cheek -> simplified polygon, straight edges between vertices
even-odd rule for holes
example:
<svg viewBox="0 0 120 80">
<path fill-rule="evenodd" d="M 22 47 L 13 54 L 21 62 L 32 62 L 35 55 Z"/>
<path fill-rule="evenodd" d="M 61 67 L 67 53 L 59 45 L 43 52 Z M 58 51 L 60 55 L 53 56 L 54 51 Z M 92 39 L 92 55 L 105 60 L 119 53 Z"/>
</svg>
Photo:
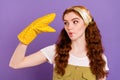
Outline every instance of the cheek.
<svg viewBox="0 0 120 80">
<path fill-rule="evenodd" d="M 84 33 L 86 28 L 87 27 L 83 26 L 78 28 L 77 27 L 76 32 L 80 33 Z"/>
<path fill-rule="evenodd" d="M 65 31 L 68 32 L 68 28 L 64 26 Z"/>
<path fill-rule="evenodd" d="M 64 27 L 65 31 L 67 31 L 66 27 Z"/>
</svg>

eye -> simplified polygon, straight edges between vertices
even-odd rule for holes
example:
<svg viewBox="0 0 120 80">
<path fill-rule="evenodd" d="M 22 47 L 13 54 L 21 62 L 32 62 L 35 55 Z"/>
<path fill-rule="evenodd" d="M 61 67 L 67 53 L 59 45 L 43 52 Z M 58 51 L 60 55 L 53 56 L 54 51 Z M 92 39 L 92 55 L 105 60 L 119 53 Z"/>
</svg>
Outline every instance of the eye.
<svg viewBox="0 0 120 80">
<path fill-rule="evenodd" d="M 64 24 L 64 25 L 68 26 L 66 25 L 69 25 L 69 23 L 65 21 Z"/>
<path fill-rule="evenodd" d="M 79 22 L 76 20 L 74 20 L 73 23 L 76 24 Z"/>
</svg>

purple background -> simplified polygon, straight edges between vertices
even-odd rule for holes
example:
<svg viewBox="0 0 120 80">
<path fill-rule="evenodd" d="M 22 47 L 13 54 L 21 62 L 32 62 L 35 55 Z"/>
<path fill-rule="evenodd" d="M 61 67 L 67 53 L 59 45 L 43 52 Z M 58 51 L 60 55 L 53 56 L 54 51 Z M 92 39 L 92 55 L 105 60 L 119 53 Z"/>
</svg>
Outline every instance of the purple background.
<svg viewBox="0 0 120 80">
<path fill-rule="evenodd" d="M 63 26 L 63 25 L 61 17 L 63 11 L 70 6 L 75 5 L 83 5 L 87 7 L 91 12 L 98 25 L 102 35 L 102 39 L 105 50 L 105 53 L 108 59 L 108 60 L 110 71 L 109 75 L 107 80 L 117 80 L 119 79 L 119 75 L 120 69 L 119 70 L 120 65 L 119 60 L 120 62 L 120 36 L 119 31 L 120 33 L 120 12 L 119 5 L 120 1 L 118 0 L 0 0 L 0 80 L 52 80 L 52 65 L 45 63 L 41 65 L 29 68 L 22 69 L 16 70 L 12 69 L 8 66 L 9 62 L 10 59 L 16 47 L 19 42 L 17 38 L 18 33 L 23 29 L 31 22 L 35 19 L 44 15 L 48 13 L 54 12 L 58 15 L 52 24 L 51 22 L 51 26 L 55 28 L 58 31 L 55 33 L 43 33 L 36 38 L 30 45 L 28 48 L 26 56 L 48 45 L 55 43 L 56 40 L 59 33 Z"/>
</svg>

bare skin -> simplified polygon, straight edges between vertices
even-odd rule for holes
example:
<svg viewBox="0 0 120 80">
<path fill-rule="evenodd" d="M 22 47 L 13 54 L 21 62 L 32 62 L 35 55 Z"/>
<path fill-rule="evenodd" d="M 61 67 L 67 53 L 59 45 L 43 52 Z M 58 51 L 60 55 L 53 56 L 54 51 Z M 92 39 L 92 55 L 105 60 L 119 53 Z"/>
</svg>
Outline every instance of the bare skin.
<svg viewBox="0 0 120 80">
<path fill-rule="evenodd" d="M 25 57 L 26 50 L 28 46 L 29 45 L 25 45 L 21 43 L 19 43 L 15 51 L 14 52 L 14 53 L 10 61 L 9 66 L 15 69 L 23 68 L 28 67 L 30 67 L 41 64 L 47 61 L 47 58 L 39 51 L 36 52 L 31 54 L 32 55 L 26 56 Z"/>
<path fill-rule="evenodd" d="M 86 48 L 85 35 L 85 31 L 86 27 L 82 19 L 83 18 L 81 18 L 72 12 L 67 14 L 66 14 L 64 18 L 64 26 L 66 31 L 68 35 L 72 41 L 72 51 L 71 49 L 70 54 L 74 54 L 72 55 L 82 58 L 80 57 L 85 57 L 87 52 Z"/>
<path fill-rule="evenodd" d="M 71 44 L 72 50 L 71 49 L 70 54 L 74 54 L 73 55 L 78 57 L 81 58 L 86 56 L 87 52 L 86 48 L 85 35 L 85 31 L 86 27 L 81 17 L 80 17 L 74 13 L 72 12 L 69 13 L 64 16 L 64 27 L 69 37 L 72 41 L 72 46 Z M 30 54 L 32 55 L 25 56 L 26 50 L 28 46 L 29 45 L 25 45 L 21 43 L 20 42 L 14 52 L 9 64 L 9 66 L 15 69 L 23 68 L 27 67 L 31 67 L 34 66 L 39 65 L 47 61 L 47 59 L 43 54 L 41 51 L 37 51 L 37 52 Z M 102 78 L 104 79 L 98 79 L 101 80 L 106 80 L 106 78 Z"/>
</svg>

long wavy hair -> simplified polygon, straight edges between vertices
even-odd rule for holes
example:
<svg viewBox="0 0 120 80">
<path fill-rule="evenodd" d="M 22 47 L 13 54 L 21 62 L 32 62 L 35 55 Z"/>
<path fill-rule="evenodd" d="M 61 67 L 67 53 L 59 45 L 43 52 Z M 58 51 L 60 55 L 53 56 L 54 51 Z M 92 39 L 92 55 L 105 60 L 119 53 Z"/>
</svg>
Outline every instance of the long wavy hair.
<svg viewBox="0 0 120 80">
<path fill-rule="evenodd" d="M 92 21 L 90 22 L 86 28 L 85 33 L 86 46 L 87 50 L 87 55 L 90 61 L 89 66 L 90 64 L 90 68 L 92 72 L 96 77 L 97 78 L 102 78 L 106 76 L 107 74 L 107 72 L 105 70 L 105 64 L 106 64 L 105 60 L 104 60 L 102 55 L 104 52 L 101 40 L 101 37 L 100 32 L 97 26 L 95 21 L 92 18 Z M 71 47 L 71 43 L 72 43 L 66 32 L 64 28 L 63 28 L 56 43 L 56 53 L 54 61 L 55 59 L 55 69 L 56 73 L 57 73 L 62 76 L 65 74 L 65 68 L 67 67 L 68 63 L 69 56 L 69 52 L 72 48 Z M 67 14 L 71 12 L 73 12 L 81 17 L 81 16 L 78 12 L 73 9 L 69 8 L 70 9 L 66 9 L 63 14 L 63 20 L 66 13 Z M 83 6 L 76 6 L 78 7 L 83 8 Z M 86 7 L 85 9 L 87 10 Z"/>
</svg>

